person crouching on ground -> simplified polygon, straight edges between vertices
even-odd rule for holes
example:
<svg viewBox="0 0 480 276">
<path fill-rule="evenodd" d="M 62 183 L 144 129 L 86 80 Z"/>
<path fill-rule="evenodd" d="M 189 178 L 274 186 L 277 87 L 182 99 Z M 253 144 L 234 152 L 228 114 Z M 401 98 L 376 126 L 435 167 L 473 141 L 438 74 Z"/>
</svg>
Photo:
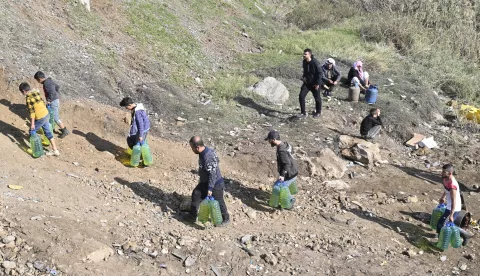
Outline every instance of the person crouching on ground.
<svg viewBox="0 0 480 276">
<path fill-rule="evenodd" d="M 436 231 L 438 235 L 439 235 L 444 225 L 448 222 L 454 222 L 461 210 L 461 194 L 460 187 L 457 181 L 453 175 L 454 169 L 453 164 L 447 164 L 442 167 L 442 179 L 444 191 L 441 196 L 439 200 L 440 204 L 447 202 L 445 212 L 440 218 L 438 222 Z M 466 231 L 459 227 L 461 238 L 462 236 L 463 240 L 462 246 L 466 246 L 470 235 Z"/>
<path fill-rule="evenodd" d="M 50 129 L 49 114 L 45 104 L 40 95 L 39 91 L 35 89 L 31 89 L 30 85 L 25 82 L 20 84 L 19 88 L 20 92 L 24 95 L 26 99 L 26 103 L 30 116 L 31 122 L 30 127 L 30 131 L 37 132 L 41 127 L 43 130 L 45 135 L 49 140 L 52 147 L 52 151 L 45 152 L 47 156 L 58 156 L 60 155 L 59 151 L 56 146 L 55 140 L 53 134 Z"/>
<path fill-rule="evenodd" d="M 328 58 L 326 62 L 322 67 L 321 69 L 322 75 L 322 79 L 323 85 L 322 83 L 321 89 L 324 91 L 323 94 L 326 97 L 330 97 L 334 90 L 335 86 L 336 85 L 337 85 L 341 78 L 341 72 L 336 68 L 335 64 L 335 60 L 332 58 Z"/>
<path fill-rule="evenodd" d="M 223 227 L 230 224 L 230 217 L 224 199 L 224 192 L 225 186 L 223 177 L 222 177 L 219 165 L 219 158 L 213 149 L 205 146 L 203 140 L 198 136 L 192 136 L 189 142 L 192 151 L 199 156 L 199 167 L 198 172 L 200 177 L 198 185 L 193 190 L 191 198 L 192 199 L 190 213 L 187 217 L 187 221 L 194 222 L 197 220 L 199 206 L 202 200 L 203 200 L 208 196 L 213 196 L 214 199 L 218 201 L 223 220 L 222 224 L 216 226 L 219 227 Z"/>
<path fill-rule="evenodd" d="M 120 106 L 124 107 L 131 111 L 131 124 L 127 140 L 128 147 L 131 149 L 138 143 L 142 143 L 146 141 L 148 132 L 150 128 L 150 122 L 147 114 L 143 104 L 141 103 L 135 103 L 131 97 L 124 97 L 120 103 Z"/>
<path fill-rule="evenodd" d="M 380 133 L 383 124 L 380 115 L 380 109 L 376 108 L 372 108 L 369 115 L 365 117 L 361 123 L 360 133 L 365 140 L 372 140 Z"/>
<path fill-rule="evenodd" d="M 271 130 L 265 140 L 268 141 L 271 147 L 276 147 L 277 167 L 279 175 L 278 181 L 282 182 L 288 186 L 296 181 L 298 173 L 298 168 L 295 160 L 292 155 L 292 148 L 290 144 L 286 142 L 281 142 L 279 132 L 275 130 Z M 292 209 L 296 199 L 292 197 L 292 208 Z"/>
<path fill-rule="evenodd" d="M 353 65 L 349 71 L 347 81 L 349 86 L 358 86 L 360 89 L 363 94 L 371 85 L 369 78 L 369 73 L 365 71 L 363 71 L 363 65 L 362 61 L 356 61 Z"/>
</svg>

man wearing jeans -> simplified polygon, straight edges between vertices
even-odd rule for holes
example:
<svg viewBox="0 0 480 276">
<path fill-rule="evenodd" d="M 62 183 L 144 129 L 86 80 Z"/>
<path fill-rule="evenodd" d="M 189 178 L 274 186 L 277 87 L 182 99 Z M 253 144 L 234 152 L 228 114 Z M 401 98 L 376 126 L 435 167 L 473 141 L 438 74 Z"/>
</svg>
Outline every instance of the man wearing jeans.
<svg viewBox="0 0 480 276">
<path fill-rule="evenodd" d="M 439 220 L 437 224 L 437 234 L 440 234 L 442 227 L 448 222 L 454 222 L 456 218 L 461 210 L 461 194 L 460 187 L 454 176 L 453 177 L 454 168 L 452 164 L 445 164 L 442 169 L 442 175 L 444 191 L 442 195 L 439 200 L 440 204 L 444 203 L 446 198 L 447 205 L 445 212 Z M 459 227 L 461 237 L 463 238 L 463 246 L 467 245 L 469 235 L 466 231 Z"/>
<path fill-rule="evenodd" d="M 371 140 L 375 138 L 379 133 L 381 129 L 383 124 L 381 119 L 380 116 L 380 109 L 376 108 L 372 108 L 369 115 L 362 120 L 361 125 L 360 132 L 363 138 L 367 140 Z"/>
<path fill-rule="evenodd" d="M 55 122 L 60 128 L 60 133 L 59 138 L 63 138 L 70 133 L 69 132 L 62 122 L 59 117 L 59 110 L 60 106 L 59 99 L 59 92 L 60 86 L 54 82 L 51 78 L 47 78 L 43 72 L 39 71 L 34 74 L 35 80 L 43 85 L 44 94 L 48 105 L 50 105 L 52 113 L 53 113 Z M 52 125 L 52 131 L 54 128 Z"/>
<path fill-rule="evenodd" d="M 222 227 L 227 226 L 230 222 L 230 218 L 224 199 L 224 191 L 225 187 L 224 180 L 221 174 L 219 166 L 219 159 L 214 150 L 205 146 L 200 136 L 194 136 L 190 139 L 189 143 L 193 152 L 199 156 L 199 174 L 200 178 L 199 183 L 192 192 L 192 200 L 190 213 L 188 220 L 195 223 L 198 213 L 198 209 L 201 202 L 203 200 L 208 196 L 213 196 L 213 198 L 219 202 L 220 209 L 222 214 L 223 222 L 218 226 Z"/>
<path fill-rule="evenodd" d="M 313 114 L 314 119 L 321 115 L 322 104 L 320 94 L 320 87 L 322 83 L 321 72 L 321 66 L 319 62 L 314 58 L 310 49 L 305 49 L 303 56 L 303 84 L 299 96 L 299 100 L 300 104 L 301 112 L 297 117 L 300 119 L 306 118 L 307 114 L 305 104 L 305 99 L 308 93 L 312 91 L 315 101 L 315 111 Z"/>
<path fill-rule="evenodd" d="M 50 141 L 52 147 L 52 151 L 45 152 L 47 156 L 59 156 L 60 154 L 58 150 L 52 133 L 50 130 L 49 116 L 48 111 L 40 95 L 39 91 L 35 89 L 31 89 L 30 85 L 24 82 L 20 84 L 19 89 L 22 94 L 26 97 L 26 103 L 30 116 L 31 122 L 30 127 L 30 131 L 37 132 L 41 128 L 42 128 L 46 136 Z"/>
</svg>

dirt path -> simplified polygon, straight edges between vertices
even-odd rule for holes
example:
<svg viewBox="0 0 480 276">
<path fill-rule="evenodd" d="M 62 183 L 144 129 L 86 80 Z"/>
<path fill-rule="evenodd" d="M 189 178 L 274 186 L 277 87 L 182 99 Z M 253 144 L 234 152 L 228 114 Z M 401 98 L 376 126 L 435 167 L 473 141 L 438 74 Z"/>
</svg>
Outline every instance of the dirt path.
<svg viewBox="0 0 480 276">
<path fill-rule="evenodd" d="M 186 224 L 179 218 L 179 208 L 184 198 L 189 196 L 198 178 L 192 171 L 198 167 L 196 158 L 187 145 L 151 137 L 150 142 L 155 162 L 154 166 L 145 169 L 126 167 L 124 132 L 128 127 L 123 121 L 125 115 L 123 111 L 92 102 L 65 102 L 62 108 L 66 123 L 72 130 L 72 134 L 58 142 L 61 153 L 59 158 L 44 157 L 34 160 L 25 151 L 25 126 L 22 115 L 21 97 L 8 96 L 0 107 L 1 123 L 0 145 L 4 154 L 0 169 L 1 216 L 4 231 L 24 240 L 12 249 L 0 246 L 5 260 L 15 261 L 17 266 L 12 275 L 40 275 L 40 271 L 33 267 L 34 261 L 41 261 L 65 275 L 212 275 L 212 265 L 224 275 L 391 275 L 445 275 L 455 271 L 463 275 L 477 275 L 478 259 L 468 260 L 465 256 L 474 256 L 478 243 L 474 237 L 468 247 L 442 253 L 431 251 L 422 242 L 425 238 L 430 239 L 433 233 L 425 223 L 441 191 L 441 187 L 406 173 L 405 168 L 387 164 L 376 167 L 374 173 L 358 167 L 359 177 L 345 180 L 353 187 L 346 192 L 325 189 L 320 179 L 304 178 L 295 210 L 286 212 L 275 211 L 263 204 L 269 195 L 267 189 L 274 177 L 273 154 L 238 154 L 234 157 L 223 155 L 221 166 L 227 180 L 227 203 L 233 221 L 230 227 L 220 229 Z M 478 193 L 472 190 L 465 193 L 473 213 L 480 214 Z M 475 172 L 466 170 L 459 176 L 470 188 L 480 180 Z M 186 268 L 173 252 L 198 258 L 193 266 Z M 407 168 L 420 168 L 421 160 L 409 160 Z M 419 202 L 404 203 L 402 199 L 410 195 L 416 195 Z M 242 236 L 253 256 L 240 247 Z M 8 189 L 9 184 L 24 186 L 21 190 Z M 261 146 L 256 150 L 269 153 L 270 148 Z M 102 257 L 110 255 L 106 260 L 92 261 Z M 445 262 L 439 261 L 442 255 L 448 256 Z M 459 270 L 462 264 L 466 264 L 466 271 Z M 402 253 L 411 249 L 411 257 Z M 33 248 L 27 252 L 25 243 Z"/>
</svg>

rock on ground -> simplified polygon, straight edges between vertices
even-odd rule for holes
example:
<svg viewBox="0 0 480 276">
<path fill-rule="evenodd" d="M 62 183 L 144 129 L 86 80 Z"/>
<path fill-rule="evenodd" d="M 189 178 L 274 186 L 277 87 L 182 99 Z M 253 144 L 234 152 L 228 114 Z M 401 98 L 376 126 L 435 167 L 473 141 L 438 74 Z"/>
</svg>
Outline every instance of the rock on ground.
<svg viewBox="0 0 480 276">
<path fill-rule="evenodd" d="M 108 259 L 110 256 L 114 255 L 114 253 L 113 249 L 105 245 L 103 245 L 103 247 L 95 251 L 94 251 L 87 255 L 87 260 L 89 260 L 95 263 Z"/>
<path fill-rule="evenodd" d="M 346 135 L 341 135 L 339 138 L 339 147 L 343 156 L 348 159 L 360 162 L 366 165 L 370 168 L 372 168 L 375 162 L 384 162 L 381 157 L 380 153 L 380 149 L 378 145 L 364 140 Z"/>
<path fill-rule="evenodd" d="M 261 96 L 271 103 L 276 104 L 284 104 L 288 100 L 289 96 L 289 92 L 285 86 L 279 81 L 272 77 L 268 77 L 255 84 L 251 89 L 252 91 Z"/>
<path fill-rule="evenodd" d="M 321 150 L 318 155 L 318 157 L 303 159 L 306 161 L 309 168 L 310 176 L 319 176 L 323 178 L 332 179 L 337 179 L 342 178 L 347 170 L 346 162 L 339 157 L 330 149 L 326 148 Z"/>
</svg>

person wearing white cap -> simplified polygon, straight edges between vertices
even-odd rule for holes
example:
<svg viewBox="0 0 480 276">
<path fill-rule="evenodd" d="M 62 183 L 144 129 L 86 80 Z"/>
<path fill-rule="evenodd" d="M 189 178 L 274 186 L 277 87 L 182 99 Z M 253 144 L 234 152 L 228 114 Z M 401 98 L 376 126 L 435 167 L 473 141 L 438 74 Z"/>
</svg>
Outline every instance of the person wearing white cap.
<svg viewBox="0 0 480 276">
<path fill-rule="evenodd" d="M 337 85 L 341 78 L 341 72 L 336 68 L 335 64 L 335 60 L 332 58 L 328 58 L 323 66 L 322 65 L 321 71 L 322 75 L 321 76 L 323 84 L 322 84 L 321 88 L 323 91 L 324 96 L 329 97 L 330 97 L 332 92 L 333 92 L 335 85 Z"/>
</svg>

